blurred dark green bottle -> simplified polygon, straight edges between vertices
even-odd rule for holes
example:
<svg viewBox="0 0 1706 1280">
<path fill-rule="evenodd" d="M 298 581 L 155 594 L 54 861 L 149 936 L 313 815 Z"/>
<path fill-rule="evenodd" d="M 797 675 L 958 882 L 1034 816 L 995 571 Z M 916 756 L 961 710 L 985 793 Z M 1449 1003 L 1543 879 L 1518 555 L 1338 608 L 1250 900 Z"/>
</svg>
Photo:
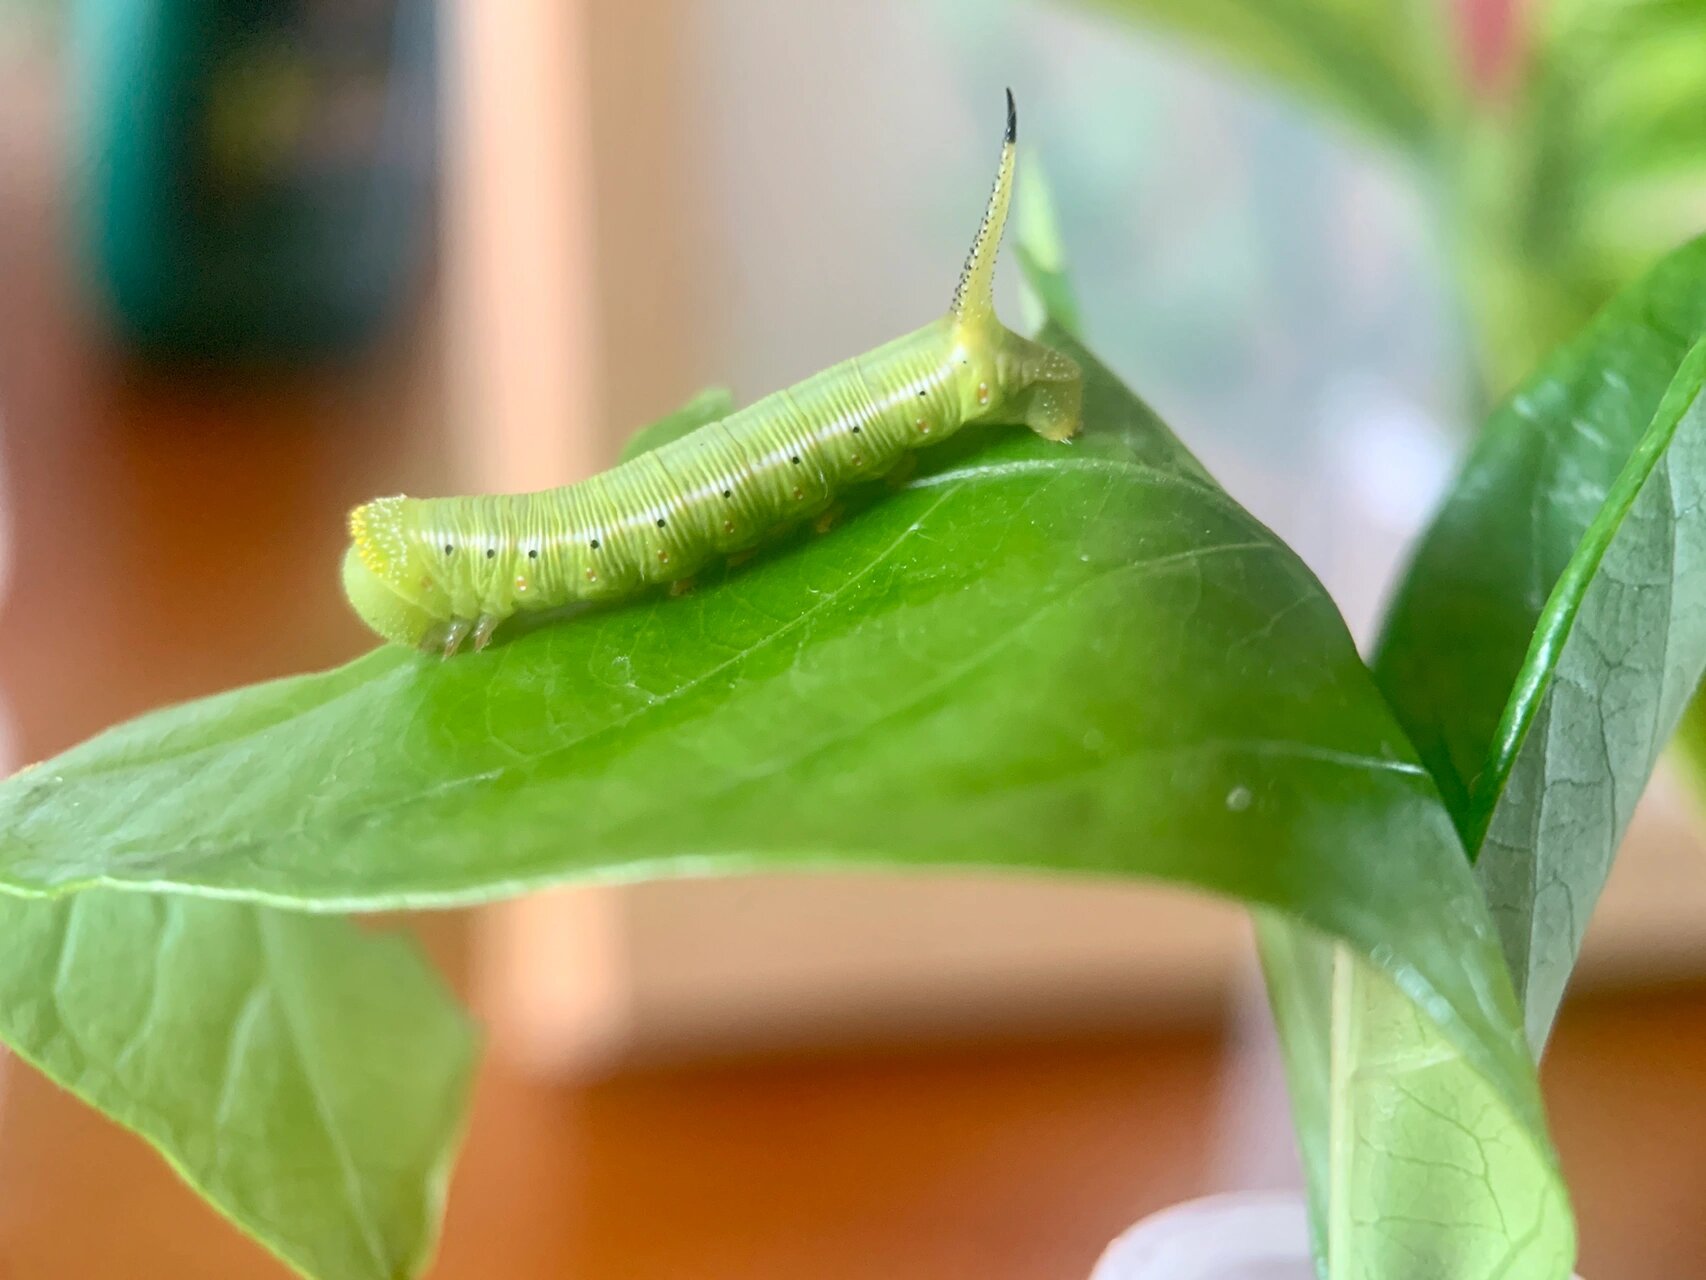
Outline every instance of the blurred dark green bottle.
<svg viewBox="0 0 1706 1280">
<path fill-rule="evenodd" d="M 435 0 L 77 0 L 70 36 L 76 124 L 72 140 L 77 228 L 93 283 L 121 340 L 147 355 L 220 361 L 286 363 L 349 353 L 372 339 L 409 301 L 430 247 L 435 146 Z"/>
</svg>

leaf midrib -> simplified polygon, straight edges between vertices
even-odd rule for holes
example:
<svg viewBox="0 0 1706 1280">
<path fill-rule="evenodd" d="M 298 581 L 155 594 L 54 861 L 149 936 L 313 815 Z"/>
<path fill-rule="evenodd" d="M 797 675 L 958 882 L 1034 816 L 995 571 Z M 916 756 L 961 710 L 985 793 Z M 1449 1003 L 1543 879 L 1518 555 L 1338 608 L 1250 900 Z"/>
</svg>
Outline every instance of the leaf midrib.
<svg viewBox="0 0 1706 1280">
<path fill-rule="evenodd" d="M 267 971 L 274 975 L 275 1002 L 312 1105 L 338 1165 L 352 1217 L 377 1275 L 387 1274 L 388 1268 L 382 1235 L 364 1193 L 361 1172 L 337 1120 L 318 1071 L 319 1057 L 306 1050 L 307 1038 L 286 971 L 277 958 L 271 916 L 260 912 L 254 918 Z"/>
</svg>

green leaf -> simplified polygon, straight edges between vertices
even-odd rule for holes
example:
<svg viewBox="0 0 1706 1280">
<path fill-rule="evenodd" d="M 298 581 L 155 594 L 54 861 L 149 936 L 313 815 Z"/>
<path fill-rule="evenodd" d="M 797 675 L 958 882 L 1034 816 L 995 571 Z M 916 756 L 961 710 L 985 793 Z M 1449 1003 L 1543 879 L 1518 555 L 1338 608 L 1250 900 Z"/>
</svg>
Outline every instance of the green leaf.
<svg viewBox="0 0 1706 1280">
<path fill-rule="evenodd" d="M 1494 747 L 1483 790 L 1496 795 L 1477 863 L 1524 1004 L 1529 1037 L 1537 1052 L 1547 1039 L 1591 914 L 1639 797 L 1706 669 L 1706 519 L 1702 518 L 1700 487 L 1706 476 L 1706 347 L 1695 346 L 1649 430 L 1549 599 Z"/>
<path fill-rule="evenodd" d="M 1706 544 L 1696 491 L 1706 473 L 1700 393 L 1704 356 L 1689 349 L 1706 329 L 1706 239 L 1681 248 L 1625 293 L 1495 414 L 1417 555 L 1397 598 L 1377 662 L 1377 675 L 1450 799 L 1488 897 L 1523 1001 L 1530 1042 L 1543 1045 L 1590 912 L 1640 793 L 1706 664 L 1706 583 L 1699 566 Z"/>
<path fill-rule="evenodd" d="M 1442 180 L 1457 191 L 1448 217 L 1460 234 L 1462 286 L 1481 328 L 1483 362 L 1496 392 L 1513 387 L 1664 248 L 1697 232 L 1702 197 L 1706 195 L 1706 133 L 1697 124 L 1706 110 L 1706 85 L 1699 72 L 1706 55 L 1706 0 L 1554 0 L 1533 7 L 1526 19 L 1523 62 L 1502 109 L 1479 112 L 1466 146 L 1454 149 Z"/>
<path fill-rule="evenodd" d="M 1375 5 L 1362 0 L 1087 0 L 1089 6 L 1139 24 L 1171 31 L 1297 95 L 1335 111 L 1376 136 L 1419 154 L 1438 142 L 1462 111 L 1446 10 L 1434 0 L 1387 0 Z"/>
<path fill-rule="evenodd" d="M 1504 1159 L 1474 1212 L 1540 1198 L 1555 1207 L 1542 1242 L 1547 1260 L 1570 1252 L 1570 1229 L 1514 999 L 1479 892 L 1446 812 L 1321 587 L 1291 552 L 1220 490 L 1163 425 L 1080 345 L 1049 333 L 1087 368 L 1086 432 L 1073 446 L 1052 445 L 1017 430 L 977 431 L 924 453 L 922 473 L 899 492 L 879 493 L 828 535 L 783 546 L 677 600 L 654 598 L 540 627 L 448 663 L 389 648 L 332 673 L 263 685 L 155 714 L 111 731 L 0 789 L 0 879 L 22 892 L 53 893 L 90 885 L 154 888 L 335 910 L 475 902 L 564 881 L 814 866 L 967 867 L 1163 878 L 1258 905 L 1346 945 L 1424 1012 L 1430 1052 L 1449 1062 Z M 1354 1169 L 1358 1187 L 1438 1188 L 1444 1172 L 1403 1148 L 1369 1149 Z M 1351 1253 L 1373 1276 L 1393 1276 L 1387 1221 L 1358 1225 Z M 1505 1276 L 1553 1280 L 1533 1242 L 1518 1243 Z M 1458 1222 L 1443 1216 L 1436 1233 L 1412 1224 L 1409 1236 L 1460 1254 Z"/>
<path fill-rule="evenodd" d="M 1706 238 L 1679 249 L 1607 307 L 1588 329 L 1557 353 L 1493 414 L 1427 534 L 1395 596 L 1375 662 L 1376 675 L 1448 801 L 1472 849 L 1482 825 L 1470 800 L 1547 599 L 1625 466 L 1695 338 L 1706 330 Z"/>
<path fill-rule="evenodd" d="M 1594 0 L 1562 0 L 1534 12 L 1530 78 L 1568 84 L 1574 92 L 1559 124 L 1569 131 L 1568 148 L 1581 166 L 1589 195 L 1656 172 L 1699 171 L 1706 162 L 1706 140 L 1695 123 L 1706 96 L 1699 71 L 1706 46 L 1706 0 L 1628 0 L 1610 5 Z"/>
<path fill-rule="evenodd" d="M 0 1036 L 20 1057 L 155 1145 L 186 1180 L 230 1218 L 303 1273 L 324 1280 L 386 1280 L 418 1274 L 432 1251 L 475 1055 L 470 1029 L 414 948 L 401 938 L 365 937 L 343 921 L 169 895 L 91 892 L 52 901 L 0 895 Z"/>
<path fill-rule="evenodd" d="M 1555 1164 L 1467 1058 L 1444 1036 L 1419 1003 L 1393 984 L 1391 976 L 1352 949 L 1270 915 L 1259 914 L 1258 939 L 1281 1042 L 1310 1199 L 1311 1225 L 1316 1254 L 1327 1280 L 1565 1280 L 1574 1257 L 1574 1230 L 1566 1193 Z"/>
</svg>

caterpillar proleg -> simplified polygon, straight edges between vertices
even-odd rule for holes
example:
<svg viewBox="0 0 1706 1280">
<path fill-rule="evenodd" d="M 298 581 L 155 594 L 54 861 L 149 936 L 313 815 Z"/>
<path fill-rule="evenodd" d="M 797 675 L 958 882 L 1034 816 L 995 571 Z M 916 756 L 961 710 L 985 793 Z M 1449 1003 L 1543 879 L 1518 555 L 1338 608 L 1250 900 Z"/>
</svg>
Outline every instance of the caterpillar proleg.
<svg viewBox="0 0 1706 1280">
<path fill-rule="evenodd" d="M 820 514 L 846 488 L 890 471 L 913 453 L 978 422 L 1023 423 L 1047 439 L 1063 442 L 1079 429 L 1082 374 L 1071 358 L 1006 329 L 994 315 L 994 266 L 1012 192 L 1017 120 L 1009 91 L 1006 128 L 994 187 L 946 316 L 578 484 L 528 494 L 428 499 L 383 497 L 352 510 L 342 583 L 355 611 L 381 638 L 452 656 L 466 640 L 482 649 L 500 623 L 518 612 L 629 597 L 653 585 L 683 580 L 714 557 L 743 552 L 774 532 Z"/>
</svg>

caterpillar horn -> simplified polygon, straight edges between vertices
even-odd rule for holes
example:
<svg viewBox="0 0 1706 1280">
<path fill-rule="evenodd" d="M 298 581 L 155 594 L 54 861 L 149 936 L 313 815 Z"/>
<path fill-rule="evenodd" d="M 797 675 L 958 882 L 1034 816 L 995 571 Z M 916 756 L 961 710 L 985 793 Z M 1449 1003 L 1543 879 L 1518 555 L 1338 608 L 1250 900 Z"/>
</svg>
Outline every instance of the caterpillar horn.
<svg viewBox="0 0 1706 1280">
<path fill-rule="evenodd" d="M 997 255 L 1008 212 L 1015 168 L 1017 126 L 1015 104 L 1012 92 L 1009 88 L 1006 94 L 1007 117 L 999 163 L 989 199 L 956 288 L 950 312 L 961 323 L 994 318 L 993 285 Z"/>
</svg>

